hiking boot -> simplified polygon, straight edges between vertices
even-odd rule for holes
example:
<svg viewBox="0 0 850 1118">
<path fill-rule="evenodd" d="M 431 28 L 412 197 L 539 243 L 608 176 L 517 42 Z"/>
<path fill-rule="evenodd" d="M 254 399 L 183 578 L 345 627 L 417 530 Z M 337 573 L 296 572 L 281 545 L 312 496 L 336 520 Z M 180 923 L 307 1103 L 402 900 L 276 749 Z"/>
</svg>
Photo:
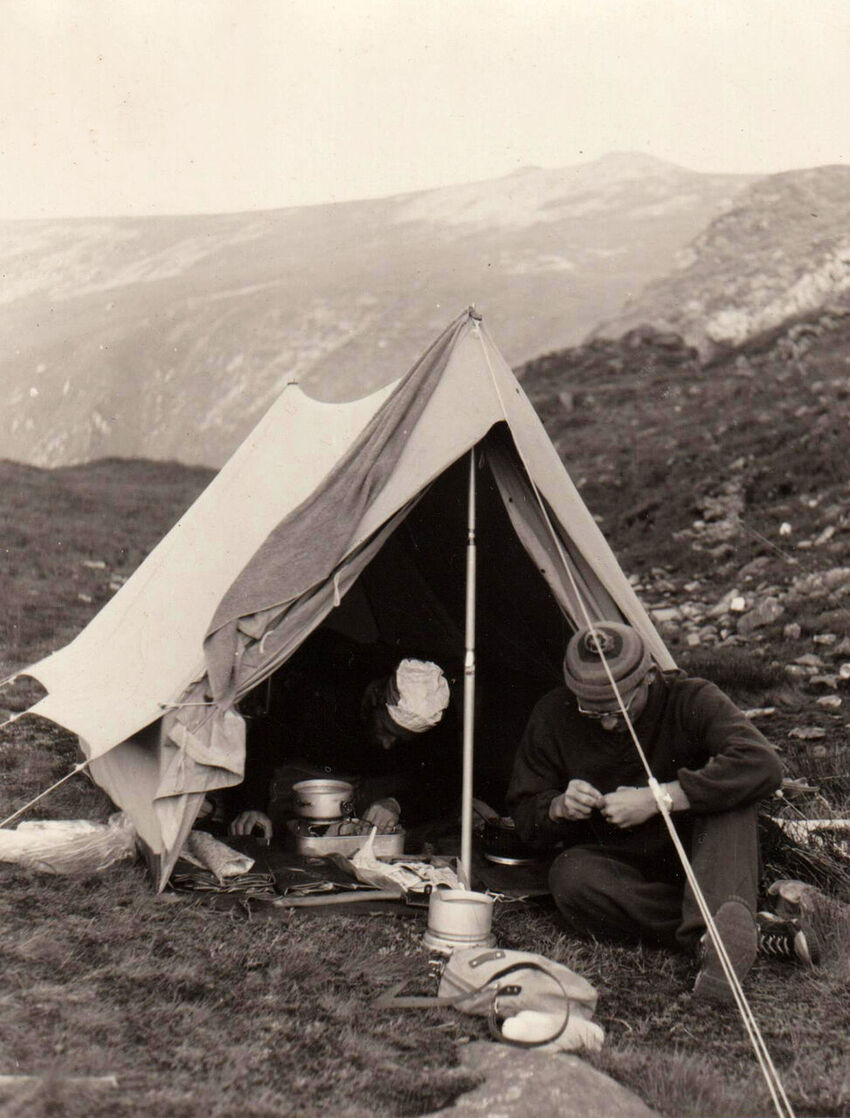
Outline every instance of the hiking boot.
<svg viewBox="0 0 850 1118">
<path fill-rule="evenodd" d="M 766 957 L 777 959 L 784 959 L 799 963 L 805 967 L 818 966 L 821 956 L 821 945 L 817 935 L 809 924 L 800 919 L 796 920 L 785 919 L 768 912 L 759 912 L 757 917 L 758 935 L 758 953 Z"/>
<path fill-rule="evenodd" d="M 724 946 L 732 968 L 739 981 L 746 977 L 756 958 L 759 940 L 759 935 L 754 915 L 746 905 L 739 901 L 731 900 L 723 903 L 714 916 L 714 923 Z M 734 1002 L 734 994 L 727 980 L 717 951 L 706 933 L 702 941 L 703 951 L 701 968 L 696 979 L 693 992 L 696 997 L 717 1002 Z"/>
</svg>

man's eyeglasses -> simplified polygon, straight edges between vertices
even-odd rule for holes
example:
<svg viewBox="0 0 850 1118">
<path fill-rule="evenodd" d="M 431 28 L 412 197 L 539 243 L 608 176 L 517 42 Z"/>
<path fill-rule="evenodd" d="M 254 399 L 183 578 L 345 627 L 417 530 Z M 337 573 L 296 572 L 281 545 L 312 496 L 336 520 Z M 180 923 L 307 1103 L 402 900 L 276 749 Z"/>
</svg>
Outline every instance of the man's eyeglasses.
<svg viewBox="0 0 850 1118">
<path fill-rule="evenodd" d="M 623 718 L 623 710 L 618 707 L 614 710 L 602 711 L 584 709 L 577 698 L 577 706 L 579 713 L 588 718 L 594 720 L 600 720 L 612 718 Z M 636 688 L 632 693 L 628 700 L 624 704 L 626 713 L 629 713 L 640 688 Z"/>
</svg>

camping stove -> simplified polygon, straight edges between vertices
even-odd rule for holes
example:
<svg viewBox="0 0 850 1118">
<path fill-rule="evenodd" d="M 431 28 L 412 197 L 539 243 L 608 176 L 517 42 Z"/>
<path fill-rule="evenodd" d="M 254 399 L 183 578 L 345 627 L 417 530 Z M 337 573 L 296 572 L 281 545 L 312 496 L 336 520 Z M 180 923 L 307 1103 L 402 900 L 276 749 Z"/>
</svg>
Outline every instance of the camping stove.
<svg viewBox="0 0 850 1118">
<path fill-rule="evenodd" d="M 302 854 L 321 854 L 340 853 L 350 856 L 365 844 L 373 828 L 371 824 L 355 818 L 354 787 L 347 782 L 330 779 L 300 781 L 293 786 L 295 812 L 297 817 L 289 822 L 288 826 L 295 839 L 296 850 Z M 372 847 L 376 856 L 403 853 L 404 833 L 399 828 L 395 833 L 377 835 Z"/>
<path fill-rule="evenodd" d="M 290 829 L 296 836 L 323 837 L 329 833 L 336 834 L 340 833 L 340 825 L 352 821 L 351 817 L 341 815 L 332 818 L 322 819 L 293 819 L 289 825 Z"/>
<path fill-rule="evenodd" d="M 300 854 L 318 856 L 338 853 L 350 857 L 365 844 L 372 830 L 372 826 L 362 820 L 340 818 L 330 821 L 295 819 L 288 821 L 287 827 L 294 838 L 296 851 Z M 405 832 L 399 827 L 395 832 L 376 835 L 373 844 L 373 852 L 378 857 L 402 855 L 404 850 Z"/>
</svg>

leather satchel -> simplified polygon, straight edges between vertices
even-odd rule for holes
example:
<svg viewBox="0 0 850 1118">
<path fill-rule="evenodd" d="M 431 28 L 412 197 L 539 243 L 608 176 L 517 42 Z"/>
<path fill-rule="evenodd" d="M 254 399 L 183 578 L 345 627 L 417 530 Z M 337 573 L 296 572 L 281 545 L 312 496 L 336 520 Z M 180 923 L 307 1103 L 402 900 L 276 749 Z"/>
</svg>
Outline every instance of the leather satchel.
<svg viewBox="0 0 850 1118">
<path fill-rule="evenodd" d="M 407 979 L 380 995 L 374 1004 L 386 1008 L 416 1008 L 434 1006 L 448 1006 L 463 1012 L 487 1017 L 491 1034 L 494 1038 L 517 1047 L 532 1048 L 553 1043 L 564 1033 L 573 1014 L 590 1021 L 596 1008 L 597 992 L 588 981 L 564 965 L 536 953 L 479 946 L 454 951 L 445 964 L 436 997 L 401 994 Z M 500 1022 L 524 1010 L 529 1010 L 550 1016 L 555 1023 L 552 1031 L 535 1040 L 511 1039 L 503 1034 Z"/>
</svg>

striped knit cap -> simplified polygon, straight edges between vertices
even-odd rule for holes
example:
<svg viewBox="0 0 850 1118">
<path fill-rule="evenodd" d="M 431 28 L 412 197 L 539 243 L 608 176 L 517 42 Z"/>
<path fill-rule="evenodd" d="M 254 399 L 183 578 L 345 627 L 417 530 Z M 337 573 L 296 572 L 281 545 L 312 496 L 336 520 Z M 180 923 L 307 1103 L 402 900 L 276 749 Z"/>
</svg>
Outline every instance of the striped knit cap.
<svg viewBox="0 0 850 1118">
<path fill-rule="evenodd" d="M 564 661 L 564 676 L 567 687 L 580 699 L 589 702 L 607 702 L 615 697 L 597 645 L 597 641 L 620 694 L 626 695 L 635 689 L 652 666 L 652 661 L 640 635 L 628 625 L 612 622 L 600 622 L 592 629 L 582 628 L 573 635 L 568 644 Z"/>
</svg>

